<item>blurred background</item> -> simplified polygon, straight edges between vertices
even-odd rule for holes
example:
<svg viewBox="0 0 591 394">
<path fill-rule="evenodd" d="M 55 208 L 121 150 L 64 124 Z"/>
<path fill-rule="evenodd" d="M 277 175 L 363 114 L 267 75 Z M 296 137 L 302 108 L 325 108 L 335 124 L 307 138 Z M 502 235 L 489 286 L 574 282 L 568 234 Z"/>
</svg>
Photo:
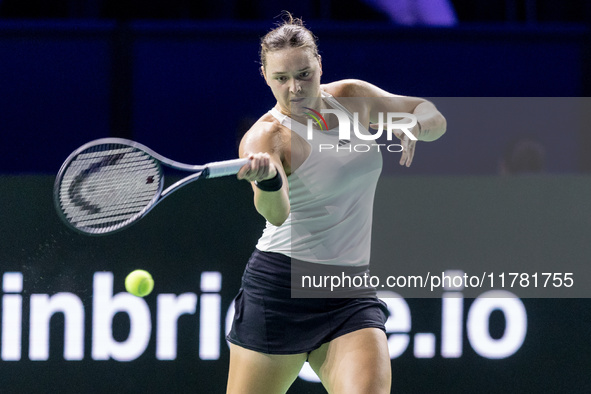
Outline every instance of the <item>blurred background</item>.
<svg viewBox="0 0 591 394">
<path fill-rule="evenodd" d="M 0 318 L 0 377 L 2 393 L 136 393 L 223 393 L 227 371 L 226 321 L 245 264 L 265 223 L 252 207 L 250 185 L 230 179 L 211 180 L 206 187 L 195 184 L 177 192 L 130 230 L 95 239 L 74 233 L 58 220 L 52 201 L 53 179 L 67 155 L 87 141 L 108 136 L 131 138 L 174 160 L 195 163 L 234 158 L 241 135 L 276 102 L 259 74 L 259 41 L 288 9 L 318 35 L 324 82 L 347 78 L 365 79 L 393 93 L 430 98 L 448 119 L 448 132 L 439 141 L 418 146 L 412 168 L 400 168 L 394 155 L 384 155 L 384 176 L 378 187 L 374 224 L 382 226 L 375 237 L 379 268 L 393 274 L 397 264 L 427 266 L 434 261 L 450 269 L 470 270 L 469 261 L 479 261 L 492 271 L 496 261 L 511 265 L 513 271 L 534 273 L 538 267 L 553 267 L 554 272 L 575 271 L 575 284 L 585 291 L 588 283 L 576 267 L 589 266 L 591 223 L 591 132 L 591 2 L 584 0 L 301 0 L 297 1 L 197 0 L 0 0 L 0 263 L 3 267 Z M 456 292 L 457 302 L 444 303 L 439 292 L 434 298 L 393 301 L 389 328 L 395 392 L 590 393 L 591 303 L 584 298 L 526 298 L 489 305 Z M 154 294 L 141 300 L 124 293 L 124 275 L 136 268 L 148 269 L 156 279 Z M 308 375 L 298 379 L 290 393 L 323 393 L 323 388 Z M 392 195 L 399 202 L 392 211 Z"/>
<path fill-rule="evenodd" d="M 54 173 L 66 155 L 82 143 L 95 138 L 110 136 L 131 137 L 176 160 L 189 162 L 214 160 L 236 156 L 236 142 L 250 125 L 275 103 L 258 70 L 259 39 L 279 21 L 284 8 L 301 17 L 318 37 L 326 82 L 347 78 L 364 79 L 394 93 L 431 98 L 444 97 L 586 97 L 591 92 L 589 27 L 591 5 L 588 1 L 512 0 L 471 1 L 461 0 L 308 0 L 293 2 L 229 0 L 210 1 L 0 0 L 0 136 L 1 140 L 0 171 L 7 173 L 37 172 Z M 523 136 L 550 150 L 560 134 L 561 143 L 571 147 L 554 152 L 545 170 L 564 172 L 591 172 L 589 133 L 572 130 L 533 129 L 516 131 L 499 126 L 483 151 L 475 151 L 470 140 L 460 138 L 452 116 L 450 137 L 442 140 L 446 148 L 437 150 L 463 152 L 461 162 L 425 154 L 407 173 L 497 174 L 500 158 Z M 470 135 L 486 134 L 475 128 Z"/>
</svg>

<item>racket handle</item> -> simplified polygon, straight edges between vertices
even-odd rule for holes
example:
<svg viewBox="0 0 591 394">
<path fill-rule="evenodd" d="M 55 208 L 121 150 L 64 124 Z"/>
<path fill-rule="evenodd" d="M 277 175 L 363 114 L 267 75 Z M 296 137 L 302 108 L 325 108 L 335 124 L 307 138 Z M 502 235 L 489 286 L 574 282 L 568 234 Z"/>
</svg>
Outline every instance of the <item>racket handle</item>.
<svg viewBox="0 0 591 394">
<path fill-rule="evenodd" d="M 207 178 L 212 178 L 233 175 L 237 174 L 241 167 L 248 163 L 250 159 L 235 159 L 231 160 L 210 163 L 205 166 L 208 170 Z"/>
</svg>

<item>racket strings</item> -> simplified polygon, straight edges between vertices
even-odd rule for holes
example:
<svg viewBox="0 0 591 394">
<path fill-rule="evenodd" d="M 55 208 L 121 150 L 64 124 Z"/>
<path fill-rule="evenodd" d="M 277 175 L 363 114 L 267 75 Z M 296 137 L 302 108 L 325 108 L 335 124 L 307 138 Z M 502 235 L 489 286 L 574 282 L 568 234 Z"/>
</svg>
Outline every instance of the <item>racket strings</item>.
<svg viewBox="0 0 591 394">
<path fill-rule="evenodd" d="M 74 199 L 73 194 L 83 191 L 79 189 L 80 182 L 84 182 L 84 187 L 87 195 L 92 194 L 93 201 L 100 202 L 108 203 L 100 200 L 113 200 L 118 201 L 122 199 L 129 201 L 130 196 L 134 199 L 142 199 L 142 193 L 149 194 L 154 192 L 154 187 L 143 188 L 143 184 L 157 186 L 157 177 L 150 178 L 151 175 L 146 175 L 146 171 L 151 168 L 144 166 L 140 167 L 120 167 L 102 170 L 100 174 L 74 177 L 69 183 L 67 179 L 62 187 L 62 192 L 66 192 L 70 194 L 70 198 Z"/>
<path fill-rule="evenodd" d="M 102 230 L 109 231 L 114 227 L 121 226 L 139 215 L 148 208 L 159 193 L 163 181 L 159 164 L 150 155 L 134 147 L 99 146 L 83 152 L 75 158 L 65 172 L 60 187 L 60 202 L 67 220 L 76 227 L 98 232 Z"/>
<path fill-rule="evenodd" d="M 113 221 L 123 221 L 128 219 L 140 212 L 148 205 L 158 190 L 155 188 L 142 193 L 138 193 L 131 196 L 129 193 L 121 190 L 111 193 L 107 190 L 97 193 L 95 192 L 91 195 L 87 193 L 83 195 L 80 201 L 76 201 L 64 210 L 68 218 L 75 224 L 81 226 L 101 224 L 107 224 Z M 79 206 L 84 204 L 82 210 Z"/>
</svg>

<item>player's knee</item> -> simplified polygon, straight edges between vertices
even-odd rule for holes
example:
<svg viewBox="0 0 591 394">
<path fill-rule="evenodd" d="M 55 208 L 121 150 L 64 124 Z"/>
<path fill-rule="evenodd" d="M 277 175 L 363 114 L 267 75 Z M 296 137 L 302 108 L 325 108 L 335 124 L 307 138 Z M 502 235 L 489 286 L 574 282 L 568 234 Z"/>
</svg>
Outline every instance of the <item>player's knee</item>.
<svg viewBox="0 0 591 394">
<path fill-rule="evenodd" d="M 369 367 L 361 367 L 358 365 L 352 370 L 347 372 L 342 370 L 337 373 L 328 374 L 323 377 L 327 378 L 324 382 L 330 394 L 386 394 L 390 393 L 391 383 L 391 373 L 390 364 L 388 361 L 387 365 L 383 363 L 374 364 Z"/>
<path fill-rule="evenodd" d="M 338 392 L 344 394 L 390 394 L 391 379 L 390 374 L 385 372 L 377 373 L 357 374 L 350 377 L 349 381 L 344 383 Z"/>
</svg>

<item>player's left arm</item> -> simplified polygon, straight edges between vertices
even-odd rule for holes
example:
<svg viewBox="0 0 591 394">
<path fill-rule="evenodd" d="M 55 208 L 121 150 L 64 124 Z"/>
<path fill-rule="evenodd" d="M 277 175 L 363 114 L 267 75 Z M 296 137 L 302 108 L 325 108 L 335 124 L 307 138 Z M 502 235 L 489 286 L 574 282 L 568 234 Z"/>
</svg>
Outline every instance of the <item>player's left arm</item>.
<svg viewBox="0 0 591 394">
<path fill-rule="evenodd" d="M 447 125 L 445 117 L 440 113 L 433 103 L 425 99 L 416 97 L 396 95 L 365 81 L 353 79 L 348 79 L 328 84 L 329 89 L 334 91 L 336 96 L 343 97 L 351 97 L 366 98 L 366 100 L 360 100 L 365 106 L 364 111 L 369 114 L 369 119 L 372 124 L 378 122 L 378 114 L 392 112 L 410 113 L 416 116 L 417 120 L 417 124 L 412 128 L 411 132 L 421 141 L 433 141 L 439 138 L 445 133 Z"/>
</svg>

